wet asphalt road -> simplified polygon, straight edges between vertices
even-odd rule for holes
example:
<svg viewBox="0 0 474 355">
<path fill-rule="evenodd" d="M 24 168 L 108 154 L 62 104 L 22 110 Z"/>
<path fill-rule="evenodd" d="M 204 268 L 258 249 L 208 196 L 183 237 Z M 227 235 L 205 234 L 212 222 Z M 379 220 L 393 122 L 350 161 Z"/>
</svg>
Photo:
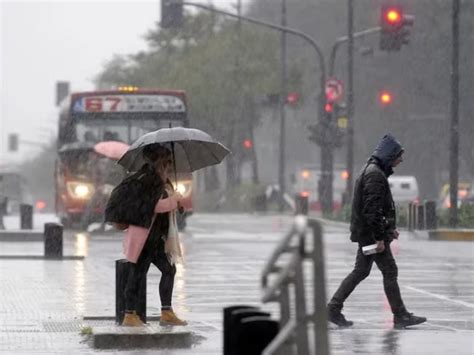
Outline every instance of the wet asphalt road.
<svg viewBox="0 0 474 355">
<path fill-rule="evenodd" d="M 330 328 L 331 354 L 473 354 L 474 316 L 474 243 L 429 241 L 422 235 L 414 236 L 403 232 L 399 240 L 391 244 L 399 267 L 399 278 L 403 299 L 411 312 L 428 317 L 428 323 L 406 330 L 394 330 L 389 307 L 383 292 L 381 276 L 375 265 L 370 276 L 357 288 L 346 304 L 344 311 L 347 317 L 356 323 L 351 329 Z M 83 322 L 82 316 L 110 316 L 114 314 L 115 293 L 114 284 L 114 260 L 121 257 L 121 235 L 96 233 L 88 234 L 68 231 L 65 236 L 65 255 L 87 255 L 84 261 L 11 260 L 0 258 L 0 354 L 96 353 L 83 340 L 78 332 L 83 325 L 99 326 L 107 322 Z M 173 304 L 177 314 L 190 321 L 190 329 L 206 338 L 189 350 L 137 351 L 119 351 L 124 354 L 220 354 L 222 346 L 222 308 L 234 304 L 260 305 L 259 279 L 262 266 L 281 237 L 291 225 L 292 218 L 287 216 L 225 215 L 198 214 L 189 219 L 189 227 L 182 237 L 186 257 L 183 265 L 178 267 Z M 355 256 L 355 245 L 348 241 L 347 226 L 331 224 L 325 226 L 325 242 L 327 293 L 330 297 L 346 274 L 351 271 Z M 43 254 L 42 242 L 0 242 L 0 255 Z M 149 275 L 148 288 L 148 311 L 150 315 L 159 315 L 159 300 L 157 291 L 160 273 L 152 268 Z M 265 305 L 262 307 L 278 317 L 276 305 Z M 310 273 L 307 272 L 308 296 L 312 290 Z"/>
</svg>

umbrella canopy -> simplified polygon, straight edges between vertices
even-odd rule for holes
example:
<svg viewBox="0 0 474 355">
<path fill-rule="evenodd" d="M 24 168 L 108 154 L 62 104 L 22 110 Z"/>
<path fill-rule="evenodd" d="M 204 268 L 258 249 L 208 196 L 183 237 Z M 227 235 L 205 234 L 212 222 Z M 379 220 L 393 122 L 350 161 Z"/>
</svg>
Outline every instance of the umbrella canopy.
<svg viewBox="0 0 474 355">
<path fill-rule="evenodd" d="M 146 162 L 143 156 L 143 149 L 147 146 L 156 144 L 164 146 L 171 150 L 174 150 L 176 169 L 176 173 L 189 173 L 213 165 L 219 164 L 230 151 L 223 145 L 201 130 L 181 127 L 176 127 L 172 128 L 165 128 L 145 134 L 136 140 L 118 162 L 122 166 L 129 171 L 138 171 Z"/>
<path fill-rule="evenodd" d="M 125 143 L 117 141 L 105 141 L 97 143 L 94 147 L 94 151 L 106 157 L 111 159 L 116 160 L 120 159 L 126 152 L 129 147 L 129 145 Z"/>
</svg>

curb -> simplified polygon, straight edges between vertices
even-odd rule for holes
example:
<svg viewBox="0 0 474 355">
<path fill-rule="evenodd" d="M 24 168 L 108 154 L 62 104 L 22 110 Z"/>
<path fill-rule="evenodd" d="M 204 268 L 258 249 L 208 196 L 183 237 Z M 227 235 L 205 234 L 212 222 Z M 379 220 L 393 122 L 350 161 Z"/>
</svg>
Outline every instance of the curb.
<svg viewBox="0 0 474 355">
<path fill-rule="evenodd" d="M 111 327 L 100 327 L 94 328 L 91 335 L 93 348 L 98 349 L 123 349 L 138 348 L 170 349 L 189 348 L 197 342 L 191 331 L 183 330 L 178 331 L 171 328 L 153 326 L 139 327 L 135 328 L 131 327 L 109 326 Z"/>
<path fill-rule="evenodd" d="M 439 229 L 437 230 L 432 230 L 428 231 L 429 239 L 432 240 L 456 241 L 474 241 L 474 230 L 470 229 L 463 230 L 461 229 L 457 230 L 443 229 Z"/>
<path fill-rule="evenodd" d="M 27 241 L 43 241 L 44 237 L 44 231 L 40 230 L 0 230 L 0 241 L 9 241 L 7 242 L 14 241 L 20 242 Z"/>
</svg>

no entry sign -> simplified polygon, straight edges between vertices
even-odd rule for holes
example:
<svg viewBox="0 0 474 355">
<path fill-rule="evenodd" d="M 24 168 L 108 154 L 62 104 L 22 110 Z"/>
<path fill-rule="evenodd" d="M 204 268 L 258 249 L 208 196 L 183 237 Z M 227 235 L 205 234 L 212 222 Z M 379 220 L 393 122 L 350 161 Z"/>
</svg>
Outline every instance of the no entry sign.
<svg viewBox="0 0 474 355">
<path fill-rule="evenodd" d="M 341 100 L 343 96 L 343 85 L 341 81 L 337 79 L 333 78 L 331 78 L 326 81 L 326 85 L 325 89 L 326 97 L 328 102 L 337 102 Z"/>
</svg>

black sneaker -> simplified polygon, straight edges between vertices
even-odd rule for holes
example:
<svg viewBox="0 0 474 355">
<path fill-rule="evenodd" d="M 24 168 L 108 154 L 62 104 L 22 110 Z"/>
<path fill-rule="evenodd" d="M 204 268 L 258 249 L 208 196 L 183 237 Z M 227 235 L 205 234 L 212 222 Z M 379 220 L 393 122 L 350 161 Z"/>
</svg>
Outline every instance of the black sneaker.
<svg viewBox="0 0 474 355">
<path fill-rule="evenodd" d="M 332 307 L 328 307 L 328 320 L 333 323 L 339 326 L 340 327 L 349 327 L 353 325 L 353 322 L 345 319 L 345 317 L 339 309 Z"/>
<path fill-rule="evenodd" d="M 426 322 L 427 318 L 425 317 L 419 317 L 412 314 L 414 313 L 405 313 L 401 315 L 395 315 L 394 318 L 394 327 L 398 329 L 401 329 L 406 327 L 415 325 L 420 324 Z"/>
</svg>

